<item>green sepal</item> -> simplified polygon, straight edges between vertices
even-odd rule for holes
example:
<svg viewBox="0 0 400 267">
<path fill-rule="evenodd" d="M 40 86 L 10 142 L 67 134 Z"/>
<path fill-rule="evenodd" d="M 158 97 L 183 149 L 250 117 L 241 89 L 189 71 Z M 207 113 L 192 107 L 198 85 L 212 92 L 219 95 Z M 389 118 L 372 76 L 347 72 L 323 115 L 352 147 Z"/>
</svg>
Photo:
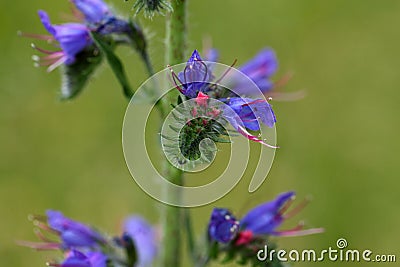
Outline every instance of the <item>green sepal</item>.
<svg viewBox="0 0 400 267">
<path fill-rule="evenodd" d="M 217 242 L 211 242 L 210 247 L 209 245 L 209 249 L 208 253 L 209 252 L 208 256 L 210 259 L 214 259 L 214 260 L 218 258 L 219 252 L 219 246 Z"/>
<path fill-rule="evenodd" d="M 131 237 L 125 236 L 124 243 L 125 241 L 125 251 L 127 256 L 127 260 L 128 266 L 135 266 L 137 261 L 137 250 L 135 246 L 134 242 Z"/>
<path fill-rule="evenodd" d="M 62 76 L 61 95 L 60 100 L 68 100 L 72 99 L 78 95 L 84 88 L 92 75 L 96 69 L 100 64 L 102 60 L 102 55 L 98 49 L 93 46 L 87 48 L 81 52 L 76 55 L 76 60 L 73 64 L 69 65 L 62 64 L 61 69 Z"/>
<path fill-rule="evenodd" d="M 215 142 L 222 143 L 231 143 L 231 140 L 229 139 L 227 139 L 215 136 L 215 137 L 210 138 Z"/>
</svg>

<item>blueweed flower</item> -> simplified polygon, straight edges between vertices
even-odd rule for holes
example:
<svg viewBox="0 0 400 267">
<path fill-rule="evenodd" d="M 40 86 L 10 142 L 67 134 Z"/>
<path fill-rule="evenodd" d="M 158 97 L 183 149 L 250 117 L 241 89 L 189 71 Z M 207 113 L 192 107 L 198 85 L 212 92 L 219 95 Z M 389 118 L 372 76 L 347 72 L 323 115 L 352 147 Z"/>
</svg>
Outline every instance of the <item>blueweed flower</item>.
<svg viewBox="0 0 400 267">
<path fill-rule="evenodd" d="M 255 100 L 248 98 L 233 97 L 225 100 L 229 107 L 233 109 L 240 118 L 246 128 L 255 131 L 260 129 L 259 121 L 271 128 L 275 124 L 276 120 L 274 113 L 271 106 L 267 101 L 259 99 Z M 230 123 L 236 128 L 238 127 L 234 121 Z"/>
<path fill-rule="evenodd" d="M 124 69 L 118 66 L 122 64 L 119 59 L 114 53 L 114 49 L 121 44 L 128 45 L 138 52 L 147 65 L 150 66 L 147 51 L 147 45 L 144 34 L 139 25 L 131 21 L 122 19 L 114 15 L 111 10 L 103 0 L 71 0 L 75 6 L 82 15 L 75 13 L 76 17 L 81 23 L 66 23 L 54 25 L 50 21 L 49 17 L 46 12 L 41 10 L 38 12 L 42 23 L 50 35 L 21 34 L 24 36 L 44 40 L 55 45 L 57 48 L 54 52 L 40 48 L 33 44 L 32 47 L 45 55 L 41 57 L 35 54 L 32 58 L 35 62 L 35 66 L 48 66 L 47 71 L 50 72 L 62 65 L 62 76 L 61 99 L 70 99 L 79 94 L 86 85 L 90 77 L 102 62 L 103 56 L 106 58 L 123 88 L 125 94 L 130 95 L 132 91 L 128 83 Z"/>
<path fill-rule="evenodd" d="M 63 64 L 69 66 L 77 62 L 78 55 L 89 49 L 88 55 L 83 56 L 79 63 L 85 64 L 86 61 L 98 62 L 92 59 L 100 53 L 94 47 L 90 32 L 94 32 L 110 38 L 112 34 L 119 34 L 128 38 L 115 38 L 120 43 L 128 43 L 132 40 L 136 49 L 137 48 L 141 54 L 145 48 L 144 42 L 144 37 L 142 32 L 138 25 L 116 17 L 111 11 L 109 7 L 101 0 L 73 0 L 74 5 L 84 15 L 84 20 L 80 23 L 67 23 L 55 25 L 52 24 L 48 15 L 45 11 L 41 10 L 38 13 L 42 23 L 50 35 L 44 35 L 22 34 L 25 36 L 45 40 L 49 42 L 57 42 L 56 46 L 60 47 L 62 50 L 49 51 L 33 46 L 33 47 L 46 55 L 43 57 L 34 56 L 33 58 L 41 65 L 49 66 L 47 71 L 51 71 Z"/>
<path fill-rule="evenodd" d="M 100 252 L 91 252 L 83 253 L 77 250 L 71 250 L 66 253 L 66 258 L 60 263 L 55 263 L 49 262 L 48 261 L 47 266 L 61 267 L 106 267 L 107 265 L 107 256 L 104 254 Z"/>
<path fill-rule="evenodd" d="M 114 15 L 114 14 L 104 1 L 100 0 L 72 0 L 77 9 L 82 13 L 85 19 L 85 22 L 90 29 L 95 32 L 99 33 L 103 35 L 116 34 L 129 34 L 133 30 L 130 25 L 131 25 L 127 20 L 121 19 Z"/>
<path fill-rule="evenodd" d="M 53 52 L 34 47 L 39 51 L 47 55 L 42 58 L 35 57 L 34 59 L 40 62 L 41 65 L 49 66 L 47 71 L 51 71 L 62 64 L 70 65 L 76 62 L 76 55 L 92 44 L 92 41 L 90 37 L 89 29 L 84 24 L 76 23 L 69 23 L 57 25 L 53 25 L 50 20 L 48 14 L 44 11 L 40 10 L 38 13 L 42 23 L 46 29 L 51 35 L 49 36 L 39 36 L 38 38 L 50 41 L 56 41 L 61 49 Z"/>
<path fill-rule="evenodd" d="M 47 263 L 48 266 L 61 267 L 101 267 L 114 266 L 147 267 L 152 266 L 152 263 L 158 252 L 158 239 L 155 228 L 140 216 L 132 216 L 127 218 L 124 223 L 122 237 L 111 238 L 101 234 L 89 226 L 66 217 L 60 211 L 48 210 L 45 216 L 30 216 L 37 228 L 35 232 L 42 242 L 34 242 L 22 241 L 16 242 L 21 245 L 33 248 L 39 250 L 58 250 L 64 253 L 64 258 L 59 261 L 55 261 Z M 60 238 L 61 242 L 55 241 L 51 238 L 50 234 L 54 234 Z"/>
<path fill-rule="evenodd" d="M 293 192 L 287 192 L 279 195 L 273 200 L 262 204 L 250 210 L 242 219 L 238 220 L 239 231 L 233 231 L 229 238 L 221 239 L 220 236 L 226 236 L 226 232 L 222 227 L 220 231 L 215 231 L 213 226 L 217 220 L 215 218 L 217 214 L 231 214 L 227 209 L 215 208 L 212 213 L 209 225 L 209 234 L 211 239 L 218 242 L 225 243 L 233 242 L 235 246 L 250 244 L 253 240 L 266 238 L 269 236 L 291 236 L 313 234 L 323 232 L 322 228 L 307 229 L 303 231 L 303 223 L 299 223 L 295 228 L 288 230 L 280 231 L 276 229 L 287 219 L 295 215 L 306 205 L 307 201 L 305 201 L 295 208 L 288 212 L 288 210 L 294 199 L 295 193 Z M 219 216 L 218 218 L 223 218 L 223 216 Z"/>
<path fill-rule="evenodd" d="M 270 79 L 273 74 L 277 71 L 278 65 L 277 59 L 275 53 L 272 49 L 266 48 L 259 52 L 256 56 L 247 62 L 243 65 L 239 67 L 239 70 L 252 80 L 263 93 L 267 92 L 273 88 L 273 83 Z M 250 95 L 254 93 L 249 90 L 247 85 L 246 87 L 246 83 L 239 79 L 238 78 L 234 87 L 234 91 L 241 94 Z"/>
<path fill-rule="evenodd" d="M 255 56 L 251 59 L 242 65 L 238 67 L 238 71 L 239 70 L 255 83 L 262 93 L 266 93 L 273 89 L 274 85 L 271 78 L 276 72 L 278 68 L 278 61 L 275 52 L 270 48 L 264 48 Z M 253 92 L 254 88 L 248 86 L 247 80 L 243 79 L 243 77 L 232 77 L 233 85 L 232 89 L 235 92 L 242 95 L 249 95 L 259 94 L 259 92 Z M 210 48 L 206 50 L 206 61 L 217 62 L 219 57 L 218 49 Z"/>
<path fill-rule="evenodd" d="M 228 243 L 234 239 L 238 233 L 239 229 L 239 221 L 233 216 L 231 212 L 225 209 L 215 208 L 212 212 L 211 217 L 209 222 L 208 231 L 209 236 L 214 240 L 218 242 L 224 243 Z"/>
<path fill-rule="evenodd" d="M 88 226 L 82 223 L 73 220 L 69 218 L 64 216 L 60 211 L 49 210 L 46 212 L 47 216 L 47 222 L 50 228 L 58 233 L 62 241 L 64 247 L 70 248 L 73 247 L 91 247 L 105 242 L 105 238 L 99 233 L 95 230 Z"/>
<path fill-rule="evenodd" d="M 107 5 L 106 3 L 101 0 L 72 0 L 72 2 L 75 6 L 84 16 L 86 22 L 91 25 L 96 26 L 100 25 L 106 22 L 111 18 L 114 17 L 110 9 Z"/>
<path fill-rule="evenodd" d="M 212 48 L 205 50 L 205 60 L 211 62 L 217 62 L 219 58 L 219 53 L 217 49 Z"/>
<path fill-rule="evenodd" d="M 234 128 L 237 131 L 248 139 L 262 144 L 269 147 L 276 148 L 248 132 L 248 130 L 260 130 L 260 123 L 272 128 L 276 121 L 274 113 L 270 104 L 264 99 L 254 99 L 240 96 L 236 94 L 232 96 L 232 93 L 225 88 L 219 86 L 219 82 L 223 77 L 215 82 L 212 80 L 215 78 L 212 72 L 213 64 L 208 64 L 202 60 L 200 55 L 197 50 L 194 50 L 183 71 L 179 72 L 177 76 L 172 70 L 172 76 L 176 87 L 182 94 L 186 98 L 195 99 L 197 103 L 207 103 L 203 101 L 207 97 L 212 97 L 226 104 L 217 112 L 228 121 Z M 201 136 L 215 141 L 215 137 L 220 132 L 210 131 L 207 133 L 213 133 L 209 136 Z M 197 145 L 197 143 L 187 142 L 181 140 L 180 144 L 190 144 Z M 216 52 L 211 52 L 211 57 L 216 57 Z M 193 128 L 205 128 L 195 124 Z M 192 151 L 190 148 L 182 150 Z M 199 155 L 198 150 L 194 155 Z M 199 132 L 198 136 L 202 135 Z"/>
<path fill-rule="evenodd" d="M 89 226 L 66 217 L 60 211 L 48 210 L 46 213 L 47 216 L 32 216 L 33 223 L 38 227 L 35 232 L 36 234 L 42 242 L 20 242 L 22 245 L 43 250 L 59 250 L 57 249 L 65 250 L 77 248 L 93 248 L 106 244 L 106 239 L 101 234 Z M 54 241 L 51 239 L 47 238 L 43 231 L 58 236 L 61 241 Z"/>
<path fill-rule="evenodd" d="M 187 62 L 185 69 L 181 72 L 178 73 L 178 78 L 181 83 L 182 87 L 178 87 L 178 88 L 182 94 L 189 98 L 194 98 L 198 96 L 199 92 L 202 92 L 207 89 L 208 83 L 212 77 L 207 67 L 201 58 L 197 50 L 194 50 L 191 56 Z"/>
<path fill-rule="evenodd" d="M 157 255 L 158 252 L 157 237 L 155 228 L 151 225 L 144 219 L 138 216 L 131 216 L 126 219 L 123 226 L 124 234 L 130 237 L 134 242 L 137 254 L 137 262 L 135 267 L 139 267 L 152 266 L 153 261 Z"/>
</svg>

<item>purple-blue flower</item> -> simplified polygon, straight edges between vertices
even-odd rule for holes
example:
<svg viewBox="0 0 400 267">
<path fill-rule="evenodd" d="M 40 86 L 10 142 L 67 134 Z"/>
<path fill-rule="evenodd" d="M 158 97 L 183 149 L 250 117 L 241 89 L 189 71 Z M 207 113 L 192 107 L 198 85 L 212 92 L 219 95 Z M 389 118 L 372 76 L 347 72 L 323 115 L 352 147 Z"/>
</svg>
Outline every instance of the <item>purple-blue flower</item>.
<svg viewBox="0 0 400 267">
<path fill-rule="evenodd" d="M 61 264 L 55 263 L 48 263 L 47 266 L 64 267 L 106 267 L 107 265 L 107 256 L 100 252 L 93 252 L 83 253 L 79 251 L 75 250 L 71 250 L 66 254 L 66 258 L 64 260 Z"/>
<path fill-rule="evenodd" d="M 270 78 L 276 71 L 278 67 L 277 59 L 275 53 L 272 49 L 266 48 L 259 52 L 256 56 L 247 62 L 243 65 L 239 67 L 239 70 L 247 76 L 257 85 L 260 90 L 264 93 L 268 91 L 273 88 L 273 83 Z M 235 82 L 234 91 L 240 94 L 250 95 L 254 93 L 249 90 L 246 81 L 240 79 Z"/>
<path fill-rule="evenodd" d="M 260 99 L 255 100 L 248 98 L 233 97 L 226 100 L 226 104 L 235 111 L 235 112 L 240 118 L 242 122 L 246 128 L 255 131 L 260 129 L 259 123 L 261 122 L 271 128 L 275 125 L 276 119 L 274 113 L 270 104 L 266 100 Z M 231 116 L 227 118 L 231 123 L 236 130 L 238 127 L 236 120 L 232 120 Z M 227 111 L 225 114 L 229 114 Z"/>
<path fill-rule="evenodd" d="M 205 55 L 206 53 L 205 59 L 206 61 L 213 62 L 217 62 L 219 57 L 219 53 L 217 49 L 211 48 L 209 49 L 207 49 Z"/>
<path fill-rule="evenodd" d="M 210 238 L 218 242 L 224 243 L 228 243 L 234 239 L 238 233 L 239 229 L 239 222 L 228 210 L 219 208 L 215 208 L 212 212 L 208 228 L 208 233 Z"/>
<path fill-rule="evenodd" d="M 85 21 L 88 26 L 91 30 L 101 34 L 106 35 L 116 33 L 127 33 L 132 31 L 128 21 L 117 18 L 112 12 L 105 2 L 101 0 L 72 0 L 77 9 L 84 15 Z"/>
<path fill-rule="evenodd" d="M 62 241 L 62 245 L 66 248 L 83 247 L 92 247 L 100 243 L 104 243 L 105 241 L 104 237 L 96 231 L 90 227 L 82 223 L 73 220 L 64 216 L 61 212 L 52 210 L 48 210 L 46 213 L 47 217 L 47 222 L 51 229 L 57 231 Z"/>
<path fill-rule="evenodd" d="M 87 23 L 95 25 L 98 25 L 103 23 L 113 16 L 113 15 L 106 3 L 105 3 L 101 0 L 72 0 L 72 1 L 76 7 L 84 16 Z"/>
<path fill-rule="evenodd" d="M 262 93 L 265 93 L 269 91 L 273 88 L 273 82 L 270 80 L 271 76 L 275 74 L 278 68 L 278 63 L 277 58 L 275 53 L 272 49 L 268 48 L 264 48 L 254 57 L 238 68 L 239 70 L 255 83 Z M 242 95 L 258 95 L 260 92 L 254 92 L 254 87 L 249 86 L 247 79 L 241 76 L 239 77 L 232 77 L 233 82 L 233 86 L 232 88 L 235 93 Z M 206 49 L 206 60 L 208 61 L 217 62 L 219 56 L 217 49 Z"/>
<path fill-rule="evenodd" d="M 292 229 L 283 231 L 278 231 L 277 228 L 287 219 L 298 213 L 305 205 L 305 202 L 304 202 L 287 213 L 296 193 L 292 192 L 287 192 L 279 195 L 273 200 L 259 205 L 252 209 L 241 219 L 237 221 L 238 231 L 233 231 L 230 236 L 224 227 L 218 228 L 214 226 L 231 221 L 227 219 L 224 220 L 224 214 L 229 214 L 229 218 L 234 218 L 227 209 L 216 208 L 213 210 L 209 225 L 209 233 L 211 238 L 215 241 L 223 243 L 228 243 L 234 240 L 236 245 L 241 245 L 246 244 L 251 241 L 254 237 L 259 236 L 273 235 L 278 236 L 290 236 L 320 233 L 324 230 L 320 228 L 302 230 L 303 225 L 301 224 Z M 221 236 L 225 237 L 224 239 L 220 238 Z"/>
<path fill-rule="evenodd" d="M 46 29 L 53 37 L 48 39 L 49 40 L 53 39 L 58 42 L 61 49 L 61 51 L 50 52 L 39 49 L 38 50 L 47 54 L 47 56 L 43 57 L 43 65 L 50 65 L 48 69 L 50 71 L 62 64 L 66 64 L 68 65 L 73 64 L 76 60 L 76 55 L 87 47 L 91 45 L 92 41 L 90 37 L 89 30 L 85 25 L 77 23 L 68 23 L 64 24 L 56 25 L 51 24 L 48 14 L 44 11 L 40 10 L 38 13 L 42 23 Z"/>
<path fill-rule="evenodd" d="M 275 125 L 276 119 L 271 106 L 265 99 L 258 99 L 244 98 L 237 95 L 231 97 L 232 93 L 224 87 L 219 85 L 219 82 L 229 73 L 229 69 L 217 79 L 213 81 L 215 77 L 212 73 L 213 68 L 213 64 L 209 63 L 203 62 L 197 50 L 194 50 L 186 65 L 185 69 L 177 75 L 172 71 L 172 77 L 175 83 L 176 88 L 186 97 L 196 99 L 200 96 L 214 97 L 226 105 L 221 107 L 222 115 L 237 131 L 248 139 L 272 148 L 277 148 L 268 144 L 264 141 L 248 132 L 248 130 L 260 130 L 260 122 L 271 128 Z M 210 49 L 207 57 L 216 58 L 216 51 Z"/>
<path fill-rule="evenodd" d="M 153 226 L 152 226 L 145 220 L 141 217 L 137 216 L 132 216 L 127 218 L 124 222 L 123 230 L 133 241 L 135 245 L 137 252 L 138 261 L 135 267 L 141 267 L 152 266 L 152 263 L 158 252 L 157 239 L 156 232 Z"/>
<path fill-rule="evenodd" d="M 275 234 L 276 233 L 275 229 L 281 225 L 284 219 L 281 208 L 282 209 L 285 203 L 294 198 L 295 194 L 294 192 L 287 192 L 279 195 L 272 201 L 264 203 L 250 210 L 241 220 L 242 229 L 248 230 L 257 235 Z"/>
<path fill-rule="evenodd" d="M 182 94 L 189 98 L 193 98 L 197 97 L 198 93 L 205 91 L 209 81 L 212 77 L 210 73 L 206 64 L 202 60 L 197 50 L 194 50 L 191 56 L 187 62 L 185 69 L 181 72 L 178 73 L 178 78 L 183 88 L 179 87 Z"/>
</svg>

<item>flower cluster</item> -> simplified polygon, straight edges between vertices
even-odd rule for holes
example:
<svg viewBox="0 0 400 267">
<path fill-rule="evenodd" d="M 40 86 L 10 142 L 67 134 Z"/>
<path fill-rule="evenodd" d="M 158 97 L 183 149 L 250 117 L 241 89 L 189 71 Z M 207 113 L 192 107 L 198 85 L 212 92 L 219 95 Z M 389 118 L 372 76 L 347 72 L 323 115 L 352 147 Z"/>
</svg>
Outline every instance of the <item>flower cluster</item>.
<svg viewBox="0 0 400 267">
<path fill-rule="evenodd" d="M 73 5 L 77 9 L 76 18 L 79 22 L 75 22 L 60 24 L 53 24 L 45 11 L 41 10 L 38 13 L 42 24 L 50 35 L 42 35 L 24 34 L 25 36 L 34 38 L 44 40 L 55 45 L 58 49 L 52 51 L 40 48 L 33 44 L 32 47 L 44 55 L 41 57 L 37 55 L 33 56 L 36 66 L 47 66 L 47 71 L 49 72 L 62 65 L 63 77 L 62 98 L 70 99 L 79 93 L 86 83 L 89 77 L 94 71 L 102 60 L 103 54 L 108 58 L 116 58 L 112 51 L 118 44 L 126 44 L 131 46 L 143 57 L 147 57 L 146 52 L 146 42 L 142 31 L 139 26 L 131 21 L 122 19 L 116 16 L 106 4 L 101 0 L 72 0 Z M 115 64 L 115 60 L 108 63 L 115 69 Z"/>
<path fill-rule="evenodd" d="M 277 230 L 285 220 L 290 218 L 298 213 L 307 204 L 307 200 L 290 210 L 289 209 L 294 200 L 295 192 L 287 192 L 279 195 L 273 200 L 259 205 L 252 209 L 239 220 L 228 210 L 224 208 L 214 208 L 211 215 L 208 227 L 208 239 L 213 250 L 214 257 L 223 252 L 229 254 L 232 259 L 237 256 L 250 259 L 255 258 L 255 253 L 267 243 L 271 246 L 269 239 L 270 236 L 293 236 L 313 234 L 323 232 L 323 228 L 305 229 L 304 231 L 302 222 L 292 229 L 286 230 Z"/>
<path fill-rule="evenodd" d="M 155 228 L 142 218 L 137 216 L 128 217 L 124 222 L 122 234 L 121 236 L 110 238 L 102 234 L 93 228 L 87 225 L 64 216 L 60 211 L 48 210 L 45 216 L 32 216 L 34 223 L 37 227 L 35 233 L 43 242 L 31 242 L 21 241 L 21 245 L 27 246 L 40 250 L 61 250 L 64 254 L 64 258 L 61 262 L 53 261 L 47 263 L 48 266 L 67 267 L 79 266 L 86 267 L 104 267 L 114 266 L 141 267 L 150 266 L 157 255 L 158 248 Z M 60 241 L 54 241 L 48 235 L 55 235 Z"/>
<path fill-rule="evenodd" d="M 58 25 L 53 25 L 50 20 L 48 15 L 45 11 L 41 10 L 38 12 L 41 22 L 50 35 L 41 37 L 47 41 L 57 42 L 61 50 L 52 52 L 48 51 L 47 56 L 43 58 L 43 65 L 49 65 L 48 71 L 50 71 L 62 64 L 70 65 L 76 62 L 78 54 L 93 45 L 93 41 L 90 35 L 90 32 L 97 32 L 106 35 L 114 33 L 123 33 L 129 30 L 128 22 L 115 17 L 107 5 L 102 0 L 73 0 L 72 2 L 81 13 L 83 16 L 83 21 L 79 23 L 66 23 Z M 46 53 L 41 48 L 39 51 Z"/>
<path fill-rule="evenodd" d="M 212 71 L 214 67 L 213 62 L 203 61 L 197 50 L 194 50 L 183 71 L 180 72 L 176 75 L 172 70 L 172 77 L 176 86 L 184 100 L 194 99 L 197 104 L 191 111 L 193 119 L 187 121 L 183 131 L 180 131 L 180 147 L 183 154 L 189 159 L 195 159 L 201 155 L 197 148 L 201 140 L 208 138 L 217 142 L 221 141 L 226 143 L 226 139 L 222 136 L 227 136 L 228 132 L 224 128 L 217 119 L 221 117 L 227 122 L 229 122 L 236 131 L 248 139 L 262 144 L 269 147 L 276 148 L 248 131 L 259 131 L 262 124 L 272 128 L 276 121 L 274 113 L 271 106 L 265 98 L 256 98 L 263 94 L 250 91 L 239 94 L 245 90 L 239 90 L 244 83 L 236 76 L 230 78 L 233 83 L 233 90 L 228 89 L 220 85 L 219 82 L 223 77 L 220 78 L 215 81 L 216 78 Z M 257 77 L 257 73 L 264 73 L 266 68 L 265 64 L 260 64 L 260 59 L 256 57 L 255 61 L 248 62 L 242 69 L 251 75 L 250 79 L 258 79 L 261 85 L 261 78 L 268 78 L 263 74 Z M 209 105 L 208 100 L 210 99 L 218 101 L 219 105 Z M 268 72 L 272 74 L 273 70 Z M 204 111 L 200 114 L 198 111 Z M 235 88 L 239 88 L 237 92 Z"/>
</svg>

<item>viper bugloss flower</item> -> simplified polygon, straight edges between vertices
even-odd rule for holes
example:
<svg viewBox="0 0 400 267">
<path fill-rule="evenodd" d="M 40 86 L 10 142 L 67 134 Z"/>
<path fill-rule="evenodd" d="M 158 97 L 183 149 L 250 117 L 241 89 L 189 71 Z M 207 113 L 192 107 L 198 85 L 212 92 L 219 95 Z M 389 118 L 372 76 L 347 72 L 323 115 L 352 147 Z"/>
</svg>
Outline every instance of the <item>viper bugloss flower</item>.
<svg viewBox="0 0 400 267">
<path fill-rule="evenodd" d="M 124 221 L 123 234 L 119 237 L 111 238 L 101 234 L 89 226 L 66 217 L 61 212 L 53 210 L 48 210 L 45 216 L 29 216 L 36 226 L 35 233 L 42 242 L 37 242 L 19 241 L 18 244 L 40 250 L 58 250 L 64 253 L 64 258 L 57 261 L 47 263 L 48 266 L 63 267 L 99 267 L 114 266 L 147 267 L 152 266 L 152 263 L 158 252 L 158 239 L 155 228 L 149 224 L 146 220 L 138 216 L 130 216 Z M 49 234 L 55 234 L 61 239 L 61 243 L 53 241 Z"/>
<path fill-rule="evenodd" d="M 270 104 L 264 99 L 254 99 L 241 97 L 235 93 L 231 98 L 232 93 L 225 88 L 219 87 L 218 82 L 213 83 L 214 76 L 211 71 L 213 68 L 213 64 L 207 64 L 202 60 L 200 55 L 196 49 L 191 56 L 187 62 L 184 70 L 175 75 L 172 70 L 172 75 L 176 88 L 187 98 L 193 98 L 198 102 L 204 103 L 205 96 L 209 96 L 214 97 L 221 102 L 226 103 L 220 111 L 222 115 L 237 131 L 248 139 L 262 144 L 269 147 L 276 148 L 248 132 L 247 129 L 252 130 L 260 130 L 260 122 L 271 128 L 276 123 L 276 118 Z M 220 97 L 220 95 L 228 95 L 228 97 Z M 222 91 L 222 93 L 217 93 Z"/>
<path fill-rule="evenodd" d="M 51 71 L 62 64 L 71 65 L 76 61 L 76 55 L 93 43 L 90 37 L 89 29 L 84 24 L 76 23 L 68 23 L 57 25 L 52 24 L 48 15 L 45 11 L 40 10 L 38 13 L 41 21 L 45 28 L 52 36 L 42 36 L 37 37 L 48 41 L 56 41 L 61 49 L 53 52 L 34 47 L 39 51 L 47 55 L 42 58 L 33 58 L 36 60 L 41 61 L 41 65 L 49 66 L 47 71 Z"/>
<path fill-rule="evenodd" d="M 84 16 L 86 22 L 92 25 L 99 25 L 105 22 L 110 18 L 114 17 L 114 16 L 107 5 L 107 4 L 100 0 L 72 0 L 72 2 L 75 6 Z"/>
<path fill-rule="evenodd" d="M 128 33 L 132 30 L 128 21 L 121 19 L 116 17 L 111 10 L 104 1 L 100 0 L 72 0 L 77 9 L 82 13 L 85 19 L 85 22 L 91 30 L 104 35 L 123 33 Z"/>
<path fill-rule="evenodd" d="M 242 72 L 254 82 L 260 90 L 264 93 L 272 89 L 273 85 L 272 81 L 270 79 L 273 74 L 277 71 L 278 65 L 277 59 L 275 53 L 272 49 L 266 48 L 259 52 L 256 56 L 247 62 L 243 65 L 238 68 Z M 245 82 L 239 79 L 234 87 L 234 91 L 243 94 L 250 95 L 254 92 L 249 91 L 248 87 Z"/>
<path fill-rule="evenodd" d="M 303 224 L 299 223 L 295 228 L 283 231 L 278 231 L 277 228 L 287 219 L 295 215 L 304 207 L 307 202 L 305 201 L 290 211 L 287 212 L 294 199 L 295 193 L 293 192 L 287 192 L 279 195 L 273 200 L 262 204 L 250 210 L 243 218 L 238 221 L 239 227 L 239 231 L 231 231 L 228 236 L 226 229 L 222 228 L 219 231 L 211 230 L 215 228 L 216 221 L 220 226 L 222 223 L 229 223 L 231 217 L 233 217 L 227 209 L 215 208 L 212 213 L 209 225 L 209 235 L 212 240 L 223 243 L 228 243 L 234 240 L 234 245 L 244 245 L 252 241 L 254 238 L 272 235 L 277 236 L 291 236 L 312 234 L 324 232 L 322 228 L 307 229 L 303 231 Z M 230 216 L 226 218 L 222 215 L 229 214 Z M 222 236 L 226 238 L 221 238 Z"/>
<path fill-rule="evenodd" d="M 215 241 L 223 243 L 227 243 L 231 241 L 235 238 L 238 233 L 239 229 L 239 221 L 233 216 L 231 212 L 225 209 L 215 208 L 212 212 L 208 228 L 208 232 L 210 237 Z"/>
<path fill-rule="evenodd" d="M 203 92 L 206 88 L 209 82 L 212 77 L 207 68 L 207 67 L 201 58 L 197 50 L 194 50 L 191 56 L 187 62 L 186 66 L 183 71 L 178 73 L 178 79 L 182 82 L 182 87 L 178 88 L 182 94 L 189 98 L 194 98 L 198 96 L 199 92 Z"/>
<path fill-rule="evenodd" d="M 262 93 L 266 93 L 272 89 L 274 84 L 271 80 L 271 78 L 276 72 L 278 68 L 278 63 L 275 51 L 269 48 L 265 48 L 260 51 L 253 58 L 246 62 L 241 66 L 237 69 L 244 74 L 255 83 Z M 233 85 L 232 89 L 236 93 L 242 95 L 246 95 L 250 96 L 259 94 L 259 92 L 254 92 L 254 88 L 248 86 L 247 80 L 242 77 L 232 77 Z M 206 50 L 206 56 L 205 60 L 212 62 L 217 62 L 219 55 L 218 50 L 211 48 Z"/>
<path fill-rule="evenodd" d="M 39 16 L 42 23 L 50 35 L 44 35 L 22 34 L 28 37 L 45 40 L 49 42 L 54 42 L 57 47 L 61 48 L 61 50 L 49 51 L 32 46 L 46 56 L 40 57 L 35 55 L 33 58 L 39 65 L 49 66 L 48 69 L 49 72 L 63 64 L 69 66 L 76 63 L 78 54 L 84 51 L 86 48 L 93 47 L 93 43 L 90 33 L 94 32 L 104 36 L 115 34 L 125 35 L 128 39 L 134 39 L 134 42 L 144 43 L 143 36 L 140 28 L 135 24 L 125 20 L 116 17 L 111 11 L 104 1 L 98 0 L 73 0 L 72 2 L 83 15 L 84 19 L 81 23 L 65 23 L 56 25 L 52 24 L 47 13 L 42 10 L 38 11 Z M 89 54 L 83 57 L 81 61 L 85 62 L 88 56 L 93 56 L 94 53 Z"/>
<path fill-rule="evenodd" d="M 107 256 L 100 252 L 91 252 L 83 253 L 77 250 L 71 250 L 66 253 L 66 258 L 60 263 L 50 263 L 52 262 L 47 263 L 47 266 L 62 267 L 106 267 L 107 265 Z"/>
<path fill-rule="evenodd" d="M 248 98 L 233 97 L 225 100 L 228 106 L 233 109 L 240 118 L 246 128 L 255 131 L 260 129 L 259 121 L 271 128 L 275 124 L 276 120 L 274 113 L 270 104 L 262 99 L 255 100 Z M 232 125 L 237 129 L 240 126 L 235 124 L 237 123 L 229 117 L 227 118 L 230 119 Z"/>
<path fill-rule="evenodd" d="M 123 229 L 126 236 L 127 234 L 134 242 L 137 253 L 137 262 L 135 267 L 141 267 L 150 266 L 157 255 L 158 251 L 157 240 L 157 236 L 154 227 L 141 217 L 137 216 L 132 216 L 127 218 L 124 223 Z"/>
<path fill-rule="evenodd" d="M 46 213 L 47 217 L 47 222 L 50 228 L 58 233 L 62 241 L 62 245 L 66 248 L 83 247 L 92 247 L 98 244 L 104 243 L 105 239 L 102 235 L 90 227 L 82 223 L 73 220 L 69 218 L 64 216 L 61 212 L 52 210 L 48 210 Z"/>
</svg>

